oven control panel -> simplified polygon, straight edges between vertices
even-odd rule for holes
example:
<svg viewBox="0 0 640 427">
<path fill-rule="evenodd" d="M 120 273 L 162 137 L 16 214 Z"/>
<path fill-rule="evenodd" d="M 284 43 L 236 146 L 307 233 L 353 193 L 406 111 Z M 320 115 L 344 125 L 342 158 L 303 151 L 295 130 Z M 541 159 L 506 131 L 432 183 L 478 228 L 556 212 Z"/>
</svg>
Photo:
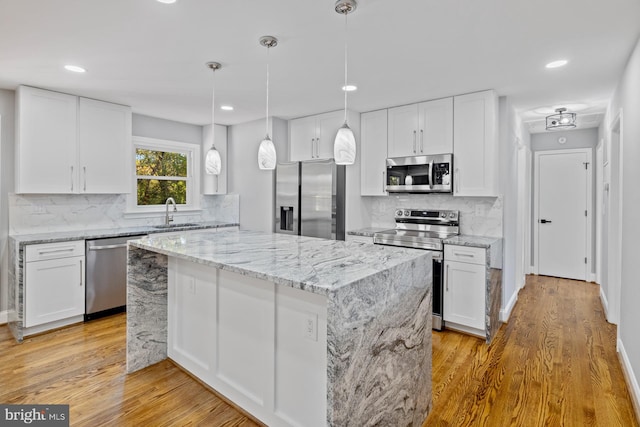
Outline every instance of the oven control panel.
<svg viewBox="0 0 640 427">
<path fill-rule="evenodd" d="M 398 208 L 395 212 L 395 220 L 432 220 L 442 222 L 442 221 L 451 222 L 458 222 L 459 218 L 459 211 L 449 210 L 434 210 L 420 209 Z"/>
</svg>

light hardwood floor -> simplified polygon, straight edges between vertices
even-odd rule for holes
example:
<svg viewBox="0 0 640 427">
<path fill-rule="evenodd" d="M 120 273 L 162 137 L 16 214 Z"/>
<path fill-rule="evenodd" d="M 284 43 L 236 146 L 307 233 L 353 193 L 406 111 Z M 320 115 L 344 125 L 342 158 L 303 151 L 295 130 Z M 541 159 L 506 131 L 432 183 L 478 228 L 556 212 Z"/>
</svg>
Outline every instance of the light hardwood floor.
<svg viewBox="0 0 640 427">
<path fill-rule="evenodd" d="M 433 333 L 434 359 L 433 372 L 434 406 L 424 426 L 638 426 L 615 351 L 615 327 L 606 322 L 599 302 L 597 285 L 553 278 L 530 276 L 508 324 L 503 326 L 490 347 L 479 339 L 447 331 Z M 22 344 L 15 343 L 6 326 L 0 327 L 0 403 L 70 403 L 71 426 L 257 426 L 255 422 L 223 401 L 168 360 L 131 375 L 125 375 L 125 315 L 117 315 L 26 339 Z"/>
</svg>

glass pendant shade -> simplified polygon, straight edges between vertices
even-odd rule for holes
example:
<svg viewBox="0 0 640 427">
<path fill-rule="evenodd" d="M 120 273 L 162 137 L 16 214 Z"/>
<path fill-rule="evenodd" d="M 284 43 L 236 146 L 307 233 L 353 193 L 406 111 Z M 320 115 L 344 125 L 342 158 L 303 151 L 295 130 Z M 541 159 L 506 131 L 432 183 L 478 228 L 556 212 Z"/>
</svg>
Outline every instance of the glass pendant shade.
<svg viewBox="0 0 640 427">
<path fill-rule="evenodd" d="M 274 170 L 276 166 L 276 152 L 275 147 L 272 141 L 268 135 L 261 142 L 259 147 L 258 158 L 258 165 L 261 170 Z"/>
<path fill-rule="evenodd" d="M 219 175 L 221 171 L 221 166 L 222 164 L 220 154 L 216 148 L 213 145 L 208 151 L 206 155 L 205 166 L 206 173 L 212 175 Z"/>
<path fill-rule="evenodd" d="M 351 165 L 355 162 L 356 152 L 356 145 L 354 133 L 346 123 L 338 130 L 334 143 L 334 157 L 336 165 Z"/>
</svg>

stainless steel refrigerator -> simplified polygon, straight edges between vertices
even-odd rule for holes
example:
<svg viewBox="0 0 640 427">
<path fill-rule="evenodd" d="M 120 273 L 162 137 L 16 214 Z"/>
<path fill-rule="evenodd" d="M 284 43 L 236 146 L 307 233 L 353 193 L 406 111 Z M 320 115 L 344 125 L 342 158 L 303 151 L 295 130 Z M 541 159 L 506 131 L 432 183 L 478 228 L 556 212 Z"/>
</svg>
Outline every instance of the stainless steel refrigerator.
<svg viewBox="0 0 640 427">
<path fill-rule="evenodd" d="M 332 160 L 279 163 L 276 168 L 275 205 L 275 215 L 276 219 L 275 232 L 280 233 L 340 240 L 345 240 L 345 166 L 337 166 Z"/>
</svg>

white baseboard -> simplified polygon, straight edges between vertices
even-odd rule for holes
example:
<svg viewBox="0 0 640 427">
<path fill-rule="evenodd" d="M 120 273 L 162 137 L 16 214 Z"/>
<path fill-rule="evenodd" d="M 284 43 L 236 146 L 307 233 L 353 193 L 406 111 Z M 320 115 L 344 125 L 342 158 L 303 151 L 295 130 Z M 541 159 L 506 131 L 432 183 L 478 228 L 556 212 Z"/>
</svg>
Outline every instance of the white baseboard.
<svg viewBox="0 0 640 427">
<path fill-rule="evenodd" d="M 636 377 L 627 354 L 623 344 L 622 340 L 618 339 L 618 352 L 623 371 L 631 397 L 633 405 L 637 418 L 640 419 L 640 388 L 637 377 Z"/>
<path fill-rule="evenodd" d="M 600 296 L 601 303 L 604 311 L 605 317 L 607 319 L 609 318 L 608 309 L 608 301 L 606 296 L 603 290 L 602 286 L 599 286 Z"/>
<path fill-rule="evenodd" d="M 5 310 L 0 312 L 0 325 L 5 324 L 8 322 L 8 311 Z"/>
<path fill-rule="evenodd" d="M 500 321 L 504 323 L 507 323 L 510 317 L 512 311 L 517 301 L 518 295 L 518 291 L 516 290 L 512 295 L 510 299 L 505 308 L 500 311 Z"/>
</svg>

